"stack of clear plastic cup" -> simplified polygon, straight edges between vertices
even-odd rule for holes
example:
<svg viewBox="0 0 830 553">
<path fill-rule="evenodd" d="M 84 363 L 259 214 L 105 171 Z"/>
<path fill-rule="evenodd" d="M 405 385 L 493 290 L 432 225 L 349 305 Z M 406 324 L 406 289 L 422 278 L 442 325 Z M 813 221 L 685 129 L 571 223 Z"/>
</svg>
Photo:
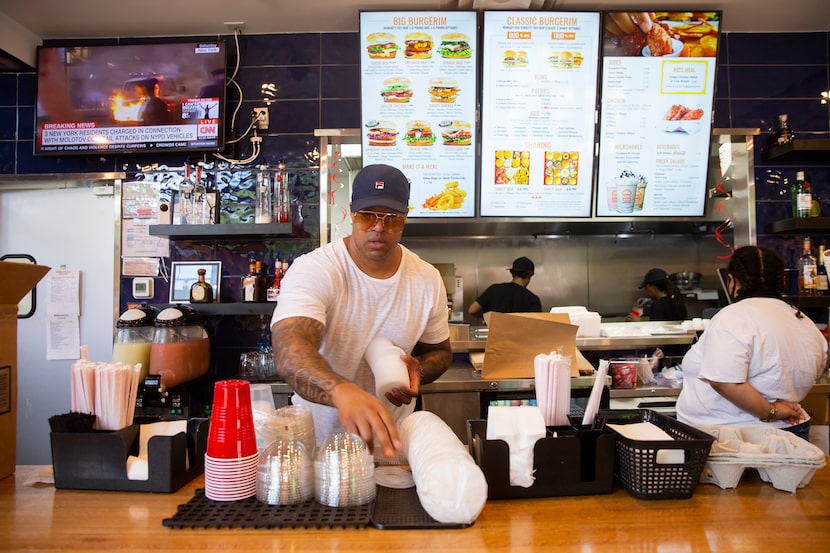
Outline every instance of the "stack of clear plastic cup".
<svg viewBox="0 0 830 553">
<path fill-rule="evenodd" d="M 313 458 L 316 450 L 316 437 L 313 417 L 311 408 L 303 405 L 289 405 L 277 409 L 276 414 L 281 424 L 283 424 L 286 431 L 296 440 L 300 441 L 304 446 L 306 451 L 310 458 Z"/>
<path fill-rule="evenodd" d="M 273 505 L 285 505 L 301 503 L 312 498 L 314 494 L 314 473 L 313 460 L 306 452 L 302 443 L 296 440 L 286 440 L 278 439 L 265 448 L 260 455 L 257 471 L 257 500 Z"/>
<path fill-rule="evenodd" d="M 345 507 L 363 505 L 372 501 L 376 495 L 376 484 L 374 478 L 374 460 L 365 443 L 358 435 L 343 432 L 332 435 L 318 449 L 315 462 L 315 498 L 319 503 L 332 507 Z"/>
<path fill-rule="evenodd" d="M 256 477 L 258 457 L 249 383 L 244 380 L 223 380 L 215 383 L 213 403 L 205 457 L 205 494 L 208 499 L 219 501 L 235 501 L 253 496 L 256 492 Z"/>
</svg>

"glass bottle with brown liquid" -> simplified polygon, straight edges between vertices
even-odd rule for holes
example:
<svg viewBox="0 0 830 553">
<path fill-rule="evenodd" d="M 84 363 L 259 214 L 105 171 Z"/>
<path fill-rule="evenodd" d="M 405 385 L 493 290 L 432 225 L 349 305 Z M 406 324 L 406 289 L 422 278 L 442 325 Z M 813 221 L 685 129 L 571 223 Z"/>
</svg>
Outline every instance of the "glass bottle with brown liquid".
<svg viewBox="0 0 830 553">
<path fill-rule="evenodd" d="M 198 280 L 191 285 L 190 292 L 190 303 L 213 303 L 214 299 L 213 294 L 213 289 L 211 285 L 205 281 L 206 270 L 203 268 L 199 268 L 197 272 L 198 274 Z"/>
</svg>

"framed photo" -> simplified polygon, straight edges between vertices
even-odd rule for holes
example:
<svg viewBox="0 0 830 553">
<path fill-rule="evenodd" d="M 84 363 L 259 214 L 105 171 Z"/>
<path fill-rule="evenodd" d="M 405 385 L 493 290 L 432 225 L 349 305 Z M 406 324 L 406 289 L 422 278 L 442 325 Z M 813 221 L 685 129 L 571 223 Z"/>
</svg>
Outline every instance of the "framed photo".
<svg viewBox="0 0 830 553">
<path fill-rule="evenodd" d="M 172 224 L 176 225 L 185 224 L 219 224 L 219 193 L 216 191 L 209 191 L 204 194 L 204 199 L 207 205 L 207 212 L 204 216 L 200 216 L 198 208 L 194 204 L 193 194 L 186 194 L 177 191 L 173 191 L 171 200 L 172 216 Z"/>
<path fill-rule="evenodd" d="M 203 267 L 206 270 L 205 281 L 213 287 L 214 303 L 219 303 L 220 293 L 222 261 L 175 262 L 171 262 L 171 277 L 169 299 L 169 303 L 189 303 L 190 291 L 191 285 L 198 280 L 198 270 Z"/>
</svg>

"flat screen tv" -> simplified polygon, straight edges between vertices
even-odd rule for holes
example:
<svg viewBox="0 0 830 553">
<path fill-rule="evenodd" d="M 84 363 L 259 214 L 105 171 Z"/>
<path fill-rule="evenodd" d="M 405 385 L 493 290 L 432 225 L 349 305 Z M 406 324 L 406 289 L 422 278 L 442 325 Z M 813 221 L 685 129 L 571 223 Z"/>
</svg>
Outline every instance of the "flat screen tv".
<svg viewBox="0 0 830 553">
<path fill-rule="evenodd" d="M 220 151 L 224 145 L 226 47 L 223 41 L 76 46 L 43 46 L 38 48 L 38 64 L 35 155 L 100 154 L 106 152 L 132 153 Z"/>
</svg>

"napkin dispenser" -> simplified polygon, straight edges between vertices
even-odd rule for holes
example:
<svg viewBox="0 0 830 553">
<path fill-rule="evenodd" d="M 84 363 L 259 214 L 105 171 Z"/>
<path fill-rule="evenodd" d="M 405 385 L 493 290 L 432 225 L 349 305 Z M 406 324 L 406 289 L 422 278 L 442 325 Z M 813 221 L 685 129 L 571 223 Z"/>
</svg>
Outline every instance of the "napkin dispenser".
<svg viewBox="0 0 830 553">
<path fill-rule="evenodd" d="M 129 480 L 127 473 L 127 457 L 139 453 L 139 424 L 134 424 L 115 431 L 73 432 L 51 432 L 50 437 L 55 485 L 58 489 L 159 492 L 173 493 L 204 471 L 204 454 L 206 449 L 209 420 L 200 418 L 187 421 L 187 431 L 170 436 L 154 436 L 148 440 L 148 480 Z"/>
</svg>

